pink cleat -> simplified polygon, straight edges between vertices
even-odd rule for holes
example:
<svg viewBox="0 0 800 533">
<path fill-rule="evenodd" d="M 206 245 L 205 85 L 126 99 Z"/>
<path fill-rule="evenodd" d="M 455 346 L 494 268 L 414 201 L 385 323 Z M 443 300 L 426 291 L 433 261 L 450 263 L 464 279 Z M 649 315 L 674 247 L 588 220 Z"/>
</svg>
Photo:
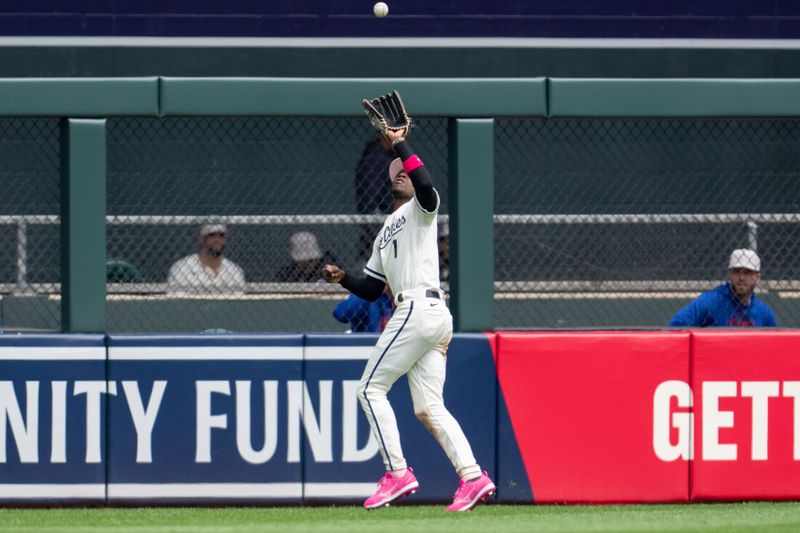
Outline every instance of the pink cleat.
<svg viewBox="0 0 800 533">
<path fill-rule="evenodd" d="M 485 470 L 479 478 L 468 482 L 461 480 L 458 489 L 455 494 L 453 503 L 445 510 L 449 512 L 457 512 L 468 511 L 475 507 L 481 501 L 486 501 L 496 492 L 496 487 Z"/>
<path fill-rule="evenodd" d="M 400 498 L 414 493 L 419 486 L 419 484 L 411 468 L 408 468 L 406 473 L 403 477 L 397 478 L 388 472 L 379 480 L 377 491 L 369 498 L 363 504 L 366 509 L 373 509 L 385 506 L 389 506 L 390 502 Z"/>
</svg>

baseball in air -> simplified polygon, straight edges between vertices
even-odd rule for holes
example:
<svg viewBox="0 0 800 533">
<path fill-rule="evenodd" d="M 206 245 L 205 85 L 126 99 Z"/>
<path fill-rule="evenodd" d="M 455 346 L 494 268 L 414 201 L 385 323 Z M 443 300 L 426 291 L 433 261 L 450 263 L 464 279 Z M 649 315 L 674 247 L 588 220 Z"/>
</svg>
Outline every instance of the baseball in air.
<svg viewBox="0 0 800 533">
<path fill-rule="evenodd" d="M 376 17 L 382 18 L 387 16 L 389 11 L 388 5 L 384 2 L 378 2 L 374 4 L 373 11 Z"/>
</svg>

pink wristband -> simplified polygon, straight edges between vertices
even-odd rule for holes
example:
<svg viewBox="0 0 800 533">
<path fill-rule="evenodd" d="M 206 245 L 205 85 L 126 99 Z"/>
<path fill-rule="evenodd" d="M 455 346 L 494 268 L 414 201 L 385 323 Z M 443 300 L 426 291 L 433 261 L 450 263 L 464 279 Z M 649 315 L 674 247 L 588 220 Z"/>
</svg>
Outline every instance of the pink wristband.
<svg viewBox="0 0 800 533">
<path fill-rule="evenodd" d="M 420 158 L 417 155 L 413 155 L 407 159 L 403 163 L 403 167 L 406 174 L 410 174 L 414 170 L 420 167 L 424 166 L 424 165 Z"/>
</svg>

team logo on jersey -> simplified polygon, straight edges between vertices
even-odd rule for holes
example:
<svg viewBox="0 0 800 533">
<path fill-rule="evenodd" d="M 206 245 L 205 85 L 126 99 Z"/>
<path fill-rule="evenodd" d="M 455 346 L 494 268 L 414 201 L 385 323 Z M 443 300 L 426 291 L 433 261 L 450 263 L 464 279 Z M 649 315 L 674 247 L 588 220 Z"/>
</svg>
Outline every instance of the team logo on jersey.
<svg viewBox="0 0 800 533">
<path fill-rule="evenodd" d="M 393 220 L 389 225 L 384 228 L 382 233 L 378 242 L 379 249 L 382 249 L 389 245 L 395 235 L 397 235 L 403 228 L 406 222 L 405 215 Z"/>
</svg>

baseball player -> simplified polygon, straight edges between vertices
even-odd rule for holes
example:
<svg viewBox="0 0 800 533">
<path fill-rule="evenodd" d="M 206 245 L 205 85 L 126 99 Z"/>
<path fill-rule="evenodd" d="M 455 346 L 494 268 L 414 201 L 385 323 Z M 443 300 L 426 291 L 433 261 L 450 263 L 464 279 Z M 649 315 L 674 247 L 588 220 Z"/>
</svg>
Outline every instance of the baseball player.
<svg viewBox="0 0 800 533">
<path fill-rule="evenodd" d="M 405 138 L 410 122 L 398 94 L 394 92 L 371 102 L 401 111 L 407 122 L 405 128 L 384 128 L 383 132 L 391 142 L 398 157 L 390 164 L 389 175 L 395 210 L 386 220 L 372 247 L 372 254 L 364 270 L 365 276 L 351 275 L 335 265 L 324 265 L 323 276 L 326 281 L 340 284 L 354 294 L 370 301 L 377 300 L 387 284 L 394 295 L 397 307 L 371 354 L 361 379 L 358 391 L 359 399 L 380 449 L 387 472 L 379 481 L 377 491 L 363 503 L 369 509 L 387 506 L 392 501 L 415 492 L 419 485 L 403 454 L 396 419 L 386 394 L 401 375 L 407 375 L 416 416 L 437 440 L 454 466 L 461 482 L 447 511 L 466 511 L 495 494 L 495 486 L 485 471 L 481 469 L 459 424 L 444 406 L 443 391 L 447 347 L 452 337 L 452 317 L 444 302 L 439 283 L 439 260 L 437 246 L 437 218 L 439 199 L 428 172 Z"/>
</svg>

